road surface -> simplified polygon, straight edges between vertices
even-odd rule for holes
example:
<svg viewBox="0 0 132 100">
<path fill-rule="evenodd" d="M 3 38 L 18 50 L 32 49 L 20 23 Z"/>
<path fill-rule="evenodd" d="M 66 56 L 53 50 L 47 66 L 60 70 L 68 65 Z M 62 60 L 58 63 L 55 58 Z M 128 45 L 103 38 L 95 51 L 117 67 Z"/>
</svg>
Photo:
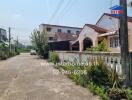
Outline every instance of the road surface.
<svg viewBox="0 0 132 100">
<path fill-rule="evenodd" d="M 38 58 L 37 56 L 32 56 L 28 54 L 21 54 L 21 55 L 14 57 L 4 61 L 0 61 L 0 100 L 98 100 L 98 97 L 94 96 L 86 89 L 79 86 L 78 86 L 64 75 L 60 74 L 61 73 L 58 74 L 56 69 L 51 65 L 46 65 L 46 61 L 43 60 Z"/>
</svg>

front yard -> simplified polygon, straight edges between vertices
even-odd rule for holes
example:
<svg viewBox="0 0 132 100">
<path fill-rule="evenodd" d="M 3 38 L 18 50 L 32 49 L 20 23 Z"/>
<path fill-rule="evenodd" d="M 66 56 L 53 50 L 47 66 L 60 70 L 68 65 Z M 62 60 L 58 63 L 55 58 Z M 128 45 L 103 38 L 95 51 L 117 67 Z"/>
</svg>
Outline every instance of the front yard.
<svg viewBox="0 0 132 100">
<path fill-rule="evenodd" d="M 104 63 L 100 58 L 95 64 L 94 60 L 91 65 L 78 65 L 77 62 L 70 62 L 70 64 L 67 62 L 65 62 L 65 65 L 59 64 L 59 55 L 58 57 L 57 53 L 52 52 L 50 55 L 50 61 L 54 63 L 55 64 L 57 69 L 59 69 L 60 72 L 64 72 L 62 73 L 65 74 L 77 84 L 89 89 L 93 94 L 98 95 L 100 96 L 102 100 L 119 100 L 123 99 L 132 100 L 132 88 L 127 87 L 127 88 L 123 86 L 123 84 L 124 76 L 117 74 L 115 70 L 108 66 L 104 64 Z M 79 73 L 83 71 L 84 73 Z"/>
</svg>

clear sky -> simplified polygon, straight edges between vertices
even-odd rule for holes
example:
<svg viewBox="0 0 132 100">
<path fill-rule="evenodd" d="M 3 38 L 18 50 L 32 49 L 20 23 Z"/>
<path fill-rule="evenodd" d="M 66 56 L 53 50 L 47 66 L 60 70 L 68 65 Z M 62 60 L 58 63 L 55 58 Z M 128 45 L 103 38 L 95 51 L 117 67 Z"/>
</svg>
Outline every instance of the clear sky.
<svg viewBox="0 0 132 100">
<path fill-rule="evenodd" d="M 83 27 L 83 25 L 87 23 L 94 24 L 95 24 L 100 17 L 104 12 L 109 13 L 110 11 L 109 9 L 110 7 L 116 5 L 114 4 L 118 4 L 119 0 L 1 0 L 0 5 L 0 27 L 7 29 L 7 27 L 13 27 L 12 30 L 12 36 L 13 36 L 15 40 L 17 35 L 19 39 L 22 43 L 29 43 L 29 37 L 31 33 L 34 28 L 38 28 L 39 24 L 43 23 L 56 24 L 70 26 Z M 132 16 L 132 9 L 128 9 L 128 15 L 131 16 Z"/>
</svg>

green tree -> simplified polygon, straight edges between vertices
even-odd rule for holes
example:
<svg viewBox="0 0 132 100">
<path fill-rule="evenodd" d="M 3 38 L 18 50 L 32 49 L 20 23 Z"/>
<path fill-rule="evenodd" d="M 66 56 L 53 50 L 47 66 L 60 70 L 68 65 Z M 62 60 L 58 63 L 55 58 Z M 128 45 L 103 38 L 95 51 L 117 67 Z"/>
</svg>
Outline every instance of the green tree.
<svg viewBox="0 0 132 100">
<path fill-rule="evenodd" d="M 37 51 L 38 55 L 39 55 L 45 58 L 48 58 L 48 54 L 49 50 L 48 41 L 47 33 L 45 31 L 43 32 L 37 31 L 39 30 L 33 30 L 35 31 L 31 34 L 31 38 L 32 42 L 31 40 L 33 46 Z"/>
</svg>

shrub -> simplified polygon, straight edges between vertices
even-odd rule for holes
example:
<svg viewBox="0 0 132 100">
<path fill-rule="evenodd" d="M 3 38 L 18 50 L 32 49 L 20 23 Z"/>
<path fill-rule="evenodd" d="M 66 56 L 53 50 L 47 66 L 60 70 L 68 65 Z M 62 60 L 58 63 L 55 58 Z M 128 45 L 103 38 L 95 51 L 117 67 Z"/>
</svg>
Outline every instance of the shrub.
<svg viewBox="0 0 132 100">
<path fill-rule="evenodd" d="M 15 52 L 3 52 L 3 50 L 0 54 L 0 59 L 2 60 L 6 60 L 8 58 L 15 56 L 19 54 L 17 51 L 17 53 Z"/>
<path fill-rule="evenodd" d="M 118 87 L 122 87 L 119 85 L 122 81 L 119 76 L 114 69 L 112 69 L 104 64 L 103 61 L 99 60 L 98 59 L 98 63 L 94 63 L 94 61 L 91 66 L 79 66 L 75 65 L 77 66 L 72 65 L 66 66 L 59 66 L 58 68 L 60 67 L 64 69 L 64 70 L 68 70 L 72 71 L 77 70 L 86 70 L 87 72 L 87 74 L 72 74 L 74 73 L 68 74 L 68 77 L 72 79 L 77 85 L 81 85 L 81 86 L 85 87 L 87 86 L 92 93 L 96 95 L 99 95 L 100 96 L 102 100 L 109 100 L 109 95 L 110 97 L 114 96 L 116 98 L 117 95 L 117 99 L 120 98 L 126 98 L 126 97 L 130 100 L 132 99 L 132 91 L 129 89 L 125 90 L 125 91 L 121 89 L 117 88 Z M 110 88 L 114 86 L 115 87 L 113 91 L 113 87 L 111 90 Z M 115 84 L 116 82 L 116 87 L 112 84 Z"/>
<path fill-rule="evenodd" d="M 50 61 L 54 63 L 58 63 L 59 62 L 59 58 L 58 54 L 54 52 L 50 52 L 49 59 Z"/>
<path fill-rule="evenodd" d="M 108 85 L 112 85 L 112 83 L 110 83 L 109 78 L 109 71 L 108 66 L 107 66 L 101 61 L 97 61 L 100 63 L 96 64 L 92 64 L 89 71 L 88 72 L 88 76 L 90 80 L 99 85 L 103 85 L 107 86 Z"/>
<path fill-rule="evenodd" d="M 105 41 L 103 41 L 99 44 L 97 45 L 99 46 L 95 47 L 87 48 L 86 51 L 108 51 L 108 49 L 105 43 Z"/>
<path fill-rule="evenodd" d="M 0 43 L 0 59 L 3 60 L 7 59 L 8 57 L 7 52 L 8 54 L 8 48 L 6 44 L 4 43 Z"/>
<path fill-rule="evenodd" d="M 8 57 L 6 53 L 2 51 L 1 50 L 0 57 L 1 60 L 6 60 Z"/>
<path fill-rule="evenodd" d="M 68 72 L 72 72 L 67 75 L 67 76 L 73 80 L 77 85 L 82 85 L 80 86 L 86 87 L 88 83 L 87 77 L 86 76 L 88 75 L 83 74 L 79 73 L 81 74 L 76 73 L 76 71 L 81 71 L 86 70 L 81 66 L 67 65 L 69 66 L 59 66 L 65 70 L 70 71 Z M 74 72 L 75 72 L 75 73 L 74 74 Z"/>
<path fill-rule="evenodd" d="M 98 45 L 97 50 L 100 51 L 108 51 L 106 45 L 104 41 L 103 41 Z"/>
<path fill-rule="evenodd" d="M 129 88 L 125 90 L 127 95 L 128 100 L 132 100 L 132 89 L 130 88 Z"/>
<path fill-rule="evenodd" d="M 108 98 L 107 94 L 105 90 L 102 86 L 99 86 L 93 83 L 94 82 L 89 82 L 88 87 L 88 88 L 93 94 L 98 95 L 100 96 L 102 100 L 108 100 Z"/>
<path fill-rule="evenodd" d="M 17 55 L 17 53 L 15 52 L 9 52 L 8 57 L 12 57 Z"/>
</svg>

